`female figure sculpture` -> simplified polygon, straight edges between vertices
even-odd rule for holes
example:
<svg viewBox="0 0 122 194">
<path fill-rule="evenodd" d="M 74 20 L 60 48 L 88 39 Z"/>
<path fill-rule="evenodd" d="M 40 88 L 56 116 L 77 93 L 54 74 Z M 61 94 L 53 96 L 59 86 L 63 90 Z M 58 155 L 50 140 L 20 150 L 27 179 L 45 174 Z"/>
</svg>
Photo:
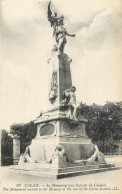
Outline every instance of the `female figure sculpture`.
<svg viewBox="0 0 122 194">
<path fill-rule="evenodd" d="M 72 86 L 71 89 L 69 89 L 65 91 L 64 92 L 63 96 L 62 105 L 68 105 L 69 107 L 68 114 L 67 115 L 72 119 L 76 120 L 77 122 L 77 111 L 78 105 L 76 101 L 76 94 L 75 96 L 76 87 L 74 86 Z M 73 112 L 72 110 L 73 107 Z"/>
<path fill-rule="evenodd" d="M 57 18 L 57 14 L 56 12 L 52 13 L 50 7 L 51 2 L 50 0 L 48 7 L 48 20 L 51 24 L 51 27 L 53 27 L 53 36 L 55 40 L 55 46 L 54 44 L 55 50 L 56 51 L 63 52 L 64 50 L 65 44 L 67 43 L 66 36 L 70 36 L 72 37 L 76 36 L 73 34 L 69 34 L 66 30 L 63 25 L 64 25 L 63 20 L 64 20 L 64 16 L 58 17 Z"/>
<path fill-rule="evenodd" d="M 66 36 L 70 36 L 73 37 L 76 35 L 72 34 L 72 35 L 68 33 L 64 27 L 62 26 L 64 25 L 63 22 L 64 17 L 62 16 L 59 20 L 58 24 L 59 23 L 56 27 L 55 38 L 56 38 L 57 46 L 57 47 L 60 52 L 63 52 L 64 50 L 65 44 L 67 43 Z"/>
</svg>

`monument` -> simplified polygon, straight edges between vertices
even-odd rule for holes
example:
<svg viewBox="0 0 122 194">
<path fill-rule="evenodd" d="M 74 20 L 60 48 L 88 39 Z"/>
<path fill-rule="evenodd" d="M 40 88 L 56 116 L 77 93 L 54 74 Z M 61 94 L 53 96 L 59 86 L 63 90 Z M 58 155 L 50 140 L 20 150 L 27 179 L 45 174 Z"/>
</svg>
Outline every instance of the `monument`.
<svg viewBox="0 0 122 194">
<path fill-rule="evenodd" d="M 72 175 L 70 176 L 81 174 L 86 174 L 109 169 L 114 167 L 110 164 L 106 164 L 103 154 L 99 151 L 97 146 L 93 144 L 90 138 L 86 134 L 85 123 L 86 125 L 87 120 L 78 114 L 78 105 L 76 99 L 76 87 L 72 85 L 72 81 L 70 65 L 72 61 L 70 57 L 65 54 L 64 51 L 67 41 L 66 37 L 68 36 L 75 37 L 74 33 L 70 35 L 64 27 L 64 16 L 59 17 L 56 12 L 52 13 L 51 8 L 51 2 L 49 2 L 48 7 L 48 20 L 53 30 L 53 47 L 51 53 L 51 57 L 48 61 L 49 68 L 51 69 L 50 74 L 50 83 L 49 98 L 50 106 L 51 108 L 45 112 L 43 112 L 41 116 L 36 119 L 35 122 L 37 126 L 37 133 L 36 137 L 32 140 L 31 145 L 27 147 L 25 152 L 20 158 L 19 164 L 15 169 L 21 170 L 25 173 L 35 174 L 42 177 L 59 178 Z"/>
<path fill-rule="evenodd" d="M 37 118 L 35 122 L 37 125 L 37 134 L 36 138 L 32 141 L 31 150 L 31 155 L 34 160 L 39 161 L 44 161 L 49 160 L 55 151 L 56 146 L 62 146 L 65 150 L 66 154 L 73 160 L 84 158 L 88 158 L 89 155 L 93 148 L 93 144 L 91 143 L 91 139 L 88 138 L 85 131 L 85 124 L 87 120 L 82 118 L 78 118 L 77 114 L 77 110 L 78 106 L 76 100 L 76 96 L 75 94 L 76 90 L 75 86 L 72 86 L 72 82 L 70 64 L 72 60 L 64 53 L 64 49 L 67 43 L 66 36 L 74 37 L 76 35 L 72 34 L 72 35 L 68 33 L 63 24 L 64 16 L 58 17 L 57 13 L 52 13 L 50 7 L 51 1 L 48 6 L 48 20 L 50 23 L 53 30 L 53 34 L 52 36 L 53 40 L 52 57 L 48 61 L 49 66 L 52 71 L 50 72 L 51 76 L 50 83 L 49 100 L 51 105 L 51 109 L 43 113 L 41 117 Z M 38 149 L 38 154 L 33 150 Z M 60 160 L 60 157 L 57 159 Z"/>
</svg>

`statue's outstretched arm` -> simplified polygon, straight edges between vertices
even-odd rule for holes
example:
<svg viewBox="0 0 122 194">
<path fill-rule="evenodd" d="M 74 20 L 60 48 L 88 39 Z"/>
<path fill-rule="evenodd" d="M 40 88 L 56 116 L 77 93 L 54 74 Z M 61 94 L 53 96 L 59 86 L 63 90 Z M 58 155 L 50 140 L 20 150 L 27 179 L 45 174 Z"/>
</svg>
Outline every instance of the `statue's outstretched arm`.
<svg viewBox="0 0 122 194">
<path fill-rule="evenodd" d="M 66 30 L 66 35 L 68 36 L 75 37 L 75 34 L 69 34 Z"/>
</svg>

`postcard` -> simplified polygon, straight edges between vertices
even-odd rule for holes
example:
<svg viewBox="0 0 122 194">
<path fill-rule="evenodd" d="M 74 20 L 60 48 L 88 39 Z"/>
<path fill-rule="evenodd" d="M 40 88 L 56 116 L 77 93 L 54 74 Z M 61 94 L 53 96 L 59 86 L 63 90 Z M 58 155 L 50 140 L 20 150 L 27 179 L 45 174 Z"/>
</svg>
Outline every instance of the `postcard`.
<svg viewBox="0 0 122 194">
<path fill-rule="evenodd" d="M 122 129 L 122 67 L 121 63 L 122 59 L 122 4 L 121 0 L 50 0 L 0 0 L 1 44 L 1 53 L 0 90 L 0 159 L 1 163 L 0 172 L 0 194 L 27 193 L 63 193 L 90 194 L 94 193 L 119 194 L 122 192 L 122 137 L 121 133 Z"/>
</svg>

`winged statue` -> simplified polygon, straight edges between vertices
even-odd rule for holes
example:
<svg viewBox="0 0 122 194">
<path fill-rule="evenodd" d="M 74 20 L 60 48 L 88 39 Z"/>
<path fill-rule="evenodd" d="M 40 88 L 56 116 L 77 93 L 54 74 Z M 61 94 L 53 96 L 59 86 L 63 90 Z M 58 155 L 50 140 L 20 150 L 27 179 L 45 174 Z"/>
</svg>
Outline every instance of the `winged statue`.
<svg viewBox="0 0 122 194">
<path fill-rule="evenodd" d="M 64 25 L 64 16 L 60 16 L 60 17 L 57 16 L 57 12 L 53 12 L 52 14 L 51 7 L 51 0 L 48 5 L 48 9 L 47 14 L 48 20 L 53 28 L 53 36 L 55 39 L 55 43 L 54 48 L 55 46 L 55 51 L 63 52 L 64 50 L 65 44 L 67 43 L 66 36 L 70 36 L 72 37 L 76 36 L 73 34 L 69 34 L 66 30 L 63 25 Z"/>
</svg>

